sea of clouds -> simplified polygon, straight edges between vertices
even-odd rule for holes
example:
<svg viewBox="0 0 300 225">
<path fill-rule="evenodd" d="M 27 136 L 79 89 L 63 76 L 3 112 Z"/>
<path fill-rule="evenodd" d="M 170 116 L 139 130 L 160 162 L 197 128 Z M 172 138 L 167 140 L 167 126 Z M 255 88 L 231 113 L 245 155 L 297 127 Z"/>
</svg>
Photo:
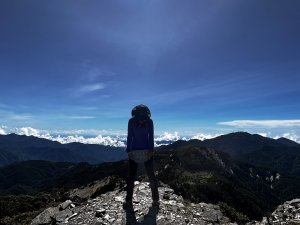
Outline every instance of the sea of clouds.
<svg viewBox="0 0 300 225">
<path fill-rule="evenodd" d="M 119 147 L 125 147 L 126 145 L 127 135 L 119 131 L 95 130 L 61 130 L 55 131 L 41 130 L 30 127 L 13 128 L 9 128 L 5 126 L 0 126 L 0 134 L 4 135 L 12 133 L 19 134 L 17 135 L 35 136 L 35 137 L 48 139 L 53 141 L 57 141 L 64 144 L 74 142 L 78 142 L 86 144 L 97 144 L 114 146 Z M 202 140 L 216 137 L 221 134 L 214 134 L 216 135 L 202 133 L 194 134 L 196 135 L 184 136 L 180 135 L 179 132 L 164 132 L 154 137 L 154 142 L 155 146 L 169 144 L 178 140 L 183 140 L 198 139 Z"/>
<path fill-rule="evenodd" d="M 11 128 L 4 126 L 0 126 L 0 135 L 4 135 L 8 134 L 13 133 L 20 135 L 33 136 L 59 142 L 63 144 L 75 142 L 78 142 L 86 144 L 97 144 L 113 146 L 118 147 L 126 147 L 126 140 L 127 136 L 120 131 L 100 130 L 57 130 L 55 131 L 41 130 L 30 127 Z M 169 144 L 178 140 L 184 140 L 197 139 L 202 140 L 214 138 L 218 136 L 222 135 L 222 133 L 217 134 L 201 133 L 197 133 L 193 135 L 185 136 L 181 135 L 176 131 L 172 132 L 164 132 L 158 135 L 155 135 L 154 142 L 156 147 L 162 145 Z M 297 142 L 300 143 L 300 138 L 297 134 L 288 132 L 281 135 L 273 135 L 273 137 L 270 132 L 268 133 L 257 133 L 260 135 L 266 137 L 270 137 L 276 139 L 280 137 L 284 137 Z"/>
</svg>

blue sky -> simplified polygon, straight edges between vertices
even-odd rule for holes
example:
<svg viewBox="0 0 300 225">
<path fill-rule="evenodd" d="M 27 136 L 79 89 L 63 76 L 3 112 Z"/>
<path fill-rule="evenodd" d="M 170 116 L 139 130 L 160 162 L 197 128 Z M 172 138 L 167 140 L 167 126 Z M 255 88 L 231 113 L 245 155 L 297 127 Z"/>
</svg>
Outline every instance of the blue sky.
<svg viewBox="0 0 300 225">
<path fill-rule="evenodd" d="M 300 141 L 299 95 L 300 91 L 300 1 L 290 1 L 264 0 L 242 1 L 238 0 L 194 1 L 105 1 L 53 0 L 49 1 L 29 0 L 1 0 L 0 5 L 0 128 L 3 133 L 18 128 L 29 127 L 54 133 L 58 131 L 94 130 L 115 133 L 126 133 L 127 125 L 131 110 L 137 103 L 149 105 L 157 134 L 177 132 L 182 135 L 209 134 L 218 134 L 241 130 L 256 133 L 263 133 L 275 136 L 288 133 Z"/>
</svg>

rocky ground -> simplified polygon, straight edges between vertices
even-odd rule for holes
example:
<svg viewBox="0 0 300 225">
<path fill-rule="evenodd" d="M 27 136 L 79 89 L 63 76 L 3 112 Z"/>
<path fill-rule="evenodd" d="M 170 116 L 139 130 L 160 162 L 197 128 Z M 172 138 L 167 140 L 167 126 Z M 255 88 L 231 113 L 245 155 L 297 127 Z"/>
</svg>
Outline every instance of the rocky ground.
<svg viewBox="0 0 300 225">
<path fill-rule="evenodd" d="M 209 224 L 213 225 L 222 224 L 237 224 L 230 221 L 221 211 L 219 206 L 211 204 L 203 203 L 194 204 L 186 202 L 182 197 L 175 194 L 171 188 L 164 184 L 159 187 L 160 203 L 160 208 L 156 209 L 151 206 L 152 201 L 150 188 L 148 182 L 142 182 L 136 181 L 135 184 L 133 200 L 134 213 L 127 212 L 123 209 L 122 204 L 125 198 L 126 192 L 124 188 L 118 187 L 113 190 L 101 194 L 97 197 L 88 199 L 84 204 L 78 204 L 68 200 L 56 207 L 52 207 L 47 209 L 37 216 L 31 223 L 31 225 L 42 225 L 52 224 L 61 225 L 65 224 L 76 225 L 80 224 L 85 225 L 123 225 L 127 224 L 146 225 L 180 225 L 184 224 L 191 225 L 200 225 Z M 253 221 L 246 224 L 248 225 L 266 225 L 270 224 L 275 225 L 291 225 L 300 224 L 300 199 L 294 199 L 294 200 L 286 202 L 278 207 L 269 217 L 265 217 L 260 221 Z M 107 181 L 95 184 L 82 190 L 77 189 L 70 194 L 74 197 L 75 194 L 82 196 L 87 197 L 87 193 L 95 193 L 110 185 L 111 179 L 108 179 Z M 95 189 L 94 192 L 90 192 L 91 189 Z"/>
<path fill-rule="evenodd" d="M 264 217 L 263 220 L 258 222 L 256 221 L 246 224 L 249 225 L 266 225 L 270 224 L 275 225 L 293 225 L 300 224 L 300 199 L 293 199 L 295 200 L 288 201 L 281 205 L 277 207 L 277 209 L 268 217 Z"/>
<path fill-rule="evenodd" d="M 134 191 L 133 201 L 134 213 L 127 212 L 122 208 L 122 204 L 125 198 L 126 192 L 119 188 L 101 195 L 95 198 L 88 200 L 86 204 L 79 206 L 74 205 L 71 201 L 67 201 L 56 207 L 48 208 L 34 219 L 31 224 L 33 225 L 44 224 L 89 224 L 98 225 L 105 224 L 122 225 L 128 224 L 161 225 L 176 225 L 187 224 L 191 225 L 212 224 L 235 224 L 230 222 L 229 218 L 223 215 L 218 206 L 211 204 L 202 203 L 196 204 L 185 202 L 181 196 L 177 196 L 172 189 L 166 186 L 159 187 L 160 203 L 160 208 L 157 210 L 151 206 L 152 201 L 150 188 L 148 182 L 140 182 L 136 181 Z"/>
</svg>

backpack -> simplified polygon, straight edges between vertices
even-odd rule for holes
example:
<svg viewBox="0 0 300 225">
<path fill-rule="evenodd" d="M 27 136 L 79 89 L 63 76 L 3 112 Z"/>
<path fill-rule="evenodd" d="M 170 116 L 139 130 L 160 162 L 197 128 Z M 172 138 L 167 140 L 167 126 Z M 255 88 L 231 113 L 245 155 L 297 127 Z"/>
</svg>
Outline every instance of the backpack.
<svg viewBox="0 0 300 225">
<path fill-rule="evenodd" d="M 132 117 L 134 117 L 136 119 L 141 121 L 142 120 L 146 120 L 150 118 L 151 117 L 151 113 L 149 109 L 146 105 L 141 104 L 136 106 L 132 109 L 131 113 Z"/>
</svg>

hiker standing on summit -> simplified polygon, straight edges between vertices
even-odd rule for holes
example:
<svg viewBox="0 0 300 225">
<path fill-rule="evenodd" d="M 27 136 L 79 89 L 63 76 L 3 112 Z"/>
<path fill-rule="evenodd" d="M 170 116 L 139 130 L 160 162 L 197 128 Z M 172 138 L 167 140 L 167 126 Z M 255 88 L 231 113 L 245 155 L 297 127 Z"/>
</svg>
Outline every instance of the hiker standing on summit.
<svg viewBox="0 0 300 225">
<path fill-rule="evenodd" d="M 154 173 L 153 164 L 154 138 L 154 127 L 149 108 L 145 105 L 140 104 L 134 107 L 131 112 L 132 118 L 129 119 L 128 124 L 127 145 L 126 152 L 128 153 L 129 165 L 129 175 L 127 178 L 127 190 L 126 201 L 124 204 L 124 208 L 132 208 L 132 203 L 134 184 L 136 174 L 138 165 L 143 163 L 146 169 L 147 175 L 149 179 L 152 196 L 152 207 L 159 207 L 158 183 Z"/>
</svg>

